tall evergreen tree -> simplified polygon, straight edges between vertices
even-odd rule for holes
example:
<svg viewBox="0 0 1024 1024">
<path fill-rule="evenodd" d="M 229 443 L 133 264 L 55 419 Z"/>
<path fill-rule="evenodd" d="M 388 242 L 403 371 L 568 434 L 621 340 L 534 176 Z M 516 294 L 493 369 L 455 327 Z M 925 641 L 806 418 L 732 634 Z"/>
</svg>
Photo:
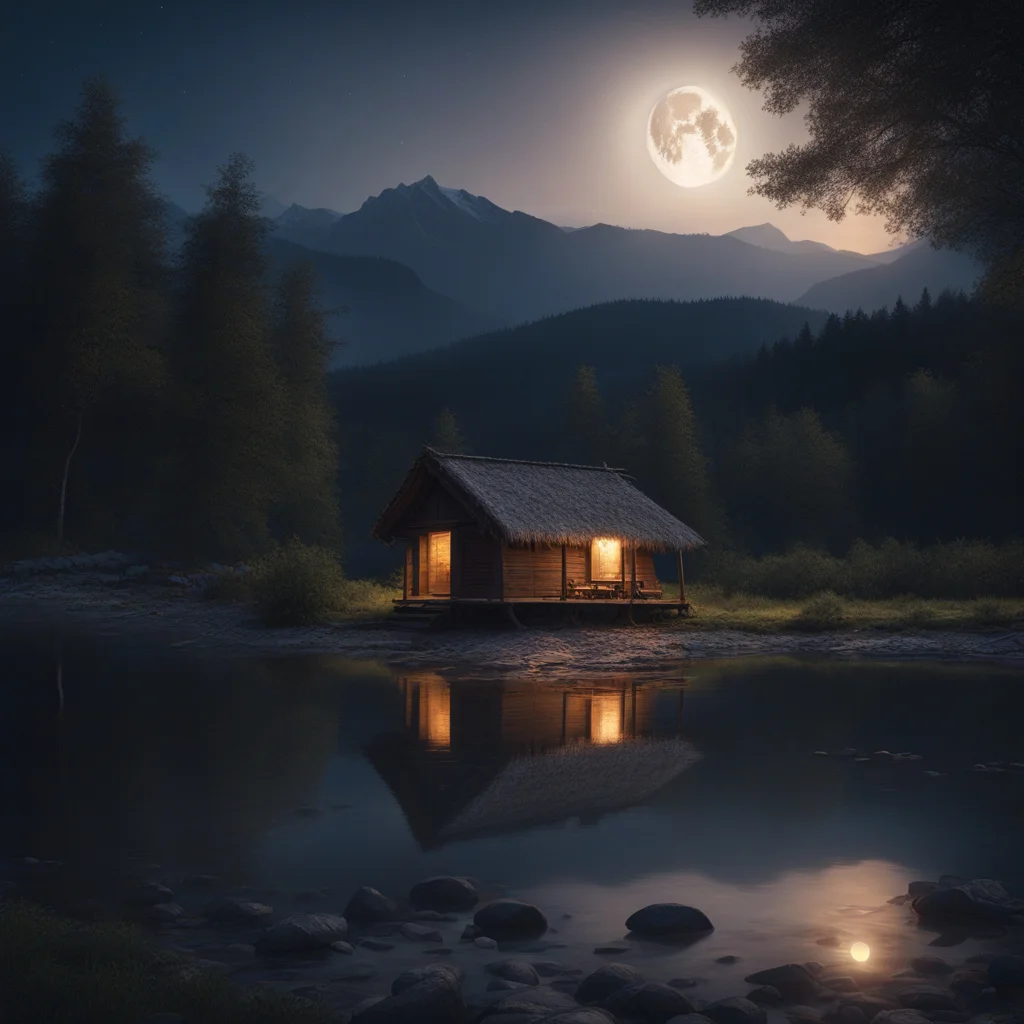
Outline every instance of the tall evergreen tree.
<svg viewBox="0 0 1024 1024">
<path fill-rule="evenodd" d="M 270 344 L 271 325 L 263 245 L 268 227 L 259 213 L 259 193 L 250 179 L 252 164 L 244 155 L 234 154 L 220 170 L 217 182 L 209 188 L 206 208 L 189 222 L 183 249 L 177 323 L 171 353 L 179 429 L 174 445 L 175 457 L 170 472 L 174 540 L 184 553 L 231 559 L 247 557 L 270 543 L 269 520 L 280 479 L 283 445 L 283 391 Z"/>
<path fill-rule="evenodd" d="M 707 462 L 702 449 L 699 431 L 688 389 L 677 367 L 657 367 L 643 407 L 644 425 L 644 446 L 637 472 L 645 489 L 657 501 L 708 539 L 719 537 L 721 533 L 721 518 L 712 495 Z"/>
<path fill-rule="evenodd" d="M 69 481 L 81 443 L 90 449 L 96 464 L 122 443 L 123 430 L 102 431 L 103 419 L 121 402 L 159 385 L 162 364 L 157 349 L 163 328 L 165 269 L 164 205 L 148 177 L 154 154 L 141 140 L 127 137 L 115 90 L 103 78 L 86 81 L 76 115 L 56 128 L 57 150 L 44 161 L 35 235 L 30 261 L 32 432 L 43 468 L 57 495 L 51 507 L 59 541 L 63 541 Z M 93 480 L 85 490 L 94 501 L 102 497 Z"/>
<path fill-rule="evenodd" d="M 566 418 L 564 438 L 564 453 L 567 461 L 585 464 L 598 464 L 608 460 L 610 436 L 605 406 L 597 380 L 595 367 L 589 365 L 580 365 L 573 376 L 566 405 Z"/>
<path fill-rule="evenodd" d="M 327 379 L 332 343 L 328 337 L 324 313 L 316 300 L 314 267 L 304 261 L 286 269 L 279 280 L 273 330 L 273 348 L 283 387 L 282 433 L 283 453 L 278 499 L 273 518 L 274 533 L 283 538 L 295 536 L 306 542 L 334 548 L 340 544 L 340 525 L 337 492 L 338 452 L 334 437 L 334 416 L 327 394 Z"/>
<path fill-rule="evenodd" d="M 440 452 L 451 454 L 470 454 L 467 443 L 454 414 L 449 407 L 445 406 L 439 411 L 433 423 L 431 437 L 429 443 L 431 447 Z"/>
</svg>

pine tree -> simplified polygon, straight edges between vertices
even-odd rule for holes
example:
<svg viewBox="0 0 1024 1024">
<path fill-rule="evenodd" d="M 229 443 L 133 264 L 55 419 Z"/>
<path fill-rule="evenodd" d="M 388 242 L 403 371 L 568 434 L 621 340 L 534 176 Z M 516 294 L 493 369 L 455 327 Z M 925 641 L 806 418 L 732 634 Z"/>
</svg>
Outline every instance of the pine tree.
<svg viewBox="0 0 1024 1024">
<path fill-rule="evenodd" d="M 314 267 L 302 261 L 286 269 L 279 280 L 272 338 L 274 354 L 283 386 L 282 438 L 283 456 L 277 503 L 272 520 L 275 534 L 281 538 L 297 537 L 305 542 L 335 548 L 340 545 L 340 524 L 337 494 L 338 456 L 333 411 L 327 396 L 327 379 L 332 343 L 328 337 L 324 312 L 316 303 Z"/>
<path fill-rule="evenodd" d="M 566 405 L 564 456 L 568 462 L 595 465 L 608 461 L 610 436 L 604 403 L 597 380 L 595 367 L 588 365 L 580 365 L 573 376 Z"/>
<path fill-rule="evenodd" d="M 163 328 L 165 268 L 164 206 L 148 177 L 154 154 L 141 140 L 127 137 L 114 90 L 103 78 L 86 81 L 75 117 L 58 125 L 56 151 L 44 161 L 35 235 L 30 261 L 30 300 L 32 440 L 58 496 L 53 507 L 58 541 L 63 541 L 69 482 L 82 439 L 91 449 L 94 461 L 122 443 L 123 431 L 102 432 L 102 421 L 119 403 L 159 387 L 162 366 L 157 348 Z M 95 486 L 81 488 L 95 501 L 99 498 Z"/>
<path fill-rule="evenodd" d="M 179 430 L 175 441 L 169 501 L 175 505 L 174 540 L 183 553 L 228 559 L 245 558 L 269 544 L 269 518 L 280 482 L 283 445 L 283 391 L 270 344 L 271 327 L 263 246 L 268 226 L 259 213 L 259 193 L 250 179 L 252 163 L 241 154 L 234 154 L 220 170 L 217 182 L 209 188 L 206 208 L 189 222 L 183 250 L 177 321 L 171 354 Z"/>
<path fill-rule="evenodd" d="M 446 405 L 438 413 L 433 422 L 431 437 L 429 443 L 432 448 L 440 452 L 450 454 L 469 454 L 469 449 L 454 414 Z"/>
<path fill-rule="evenodd" d="M 644 407 L 644 442 L 642 465 L 636 468 L 646 491 L 658 502 L 709 540 L 721 535 L 721 517 L 712 496 L 706 459 L 702 450 L 698 427 L 687 387 L 677 367 L 658 367 Z"/>
</svg>

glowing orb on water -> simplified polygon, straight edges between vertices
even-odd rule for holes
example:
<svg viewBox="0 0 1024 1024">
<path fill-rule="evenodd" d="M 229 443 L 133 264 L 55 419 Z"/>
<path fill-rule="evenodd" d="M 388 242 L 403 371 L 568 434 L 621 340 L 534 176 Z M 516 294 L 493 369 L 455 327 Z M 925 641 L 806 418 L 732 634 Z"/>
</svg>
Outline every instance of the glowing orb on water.
<svg viewBox="0 0 1024 1024">
<path fill-rule="evenodd" d="M 869 959 L 870 953 L 870 948 L 865 942 L 854 942 L 850 948 L 850 953 L 853 959 L 858 962 L 865 962 Z"/>
</svg>

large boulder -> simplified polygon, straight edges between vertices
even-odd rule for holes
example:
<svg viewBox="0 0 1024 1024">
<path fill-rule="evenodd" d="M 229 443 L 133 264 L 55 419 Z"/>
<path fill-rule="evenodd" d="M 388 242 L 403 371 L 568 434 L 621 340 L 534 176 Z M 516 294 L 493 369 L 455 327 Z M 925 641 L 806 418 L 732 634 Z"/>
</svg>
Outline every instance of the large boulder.
<svg viewBox="0 0 1024 1024">
<path fill-rule="evenodd" d="M 631 915 L 626 922 L 626 928 L 640 936 L 651 938 L 673 938 L 704 934 L 713 930 L 713 925 L 704 913 L 697 909 L 686 905 L 671 903 L 660 903 L 647 906 Z"/>
<path fill-rule="evenodd" d="M 618 989 L 630 984 L 642 983 L 644 979 L 640 972 L 630 964 L 614 962 L 602 966 L 582 980 L 575 994 L 576 1001 L 584 1004 L 601 1002 Z"/>
<path fill-rule="evenodd" d="M 767 1018 L 766 1010 L 761 1006 L 748 999 L 740 997 L 732 997 L 710 1003 L 702 1007 L 700 1013 L 708 1018 L 715 1024 L 766 1024 Z"/>
<path fill-rule="evenodd" d="M 498 899 L 479 909 L 474 916 L 474 924 L 486 935 L 493 937 L 512 936 L 512 935 L 525 937 L 540 935 L 547 929 L 547 919 L 538 907 L 512 899 Z"/>
<path fill-rule="evenodd" d="M 255 943 L 256 951 L 262 953 L 286 953 L 328 948 L 333 942 L 344 939 L 347 933 L 347 923 L 344 917 L 328 914 L 309 913 L 290 916 L 267 930 Z"/>
<path fill-rule="evenodd" d="M 903 1008 L 916 1010 L 926 1014 L 934 1012 L 958 1011 L 960 1006 L 957 1000 L 948 990 L 934 986 L 921 984 L 908 986 L 897 991 L 897 999 Z"/>
<path fill-rule="evenodd" d="M 566 994 L 547 987 L 524 988 L 515 992 L 491 992 L 483 994 L 474 999 L 470 1008 L 473 1019 L 479 1019 L 489 1023 L 493 1017 L 500 1015 L 525 1014 L 532 1014 L 535 1019 L 580 1008 L 576 1001 Z"/>
<path fill-rule="evenodd" d="M 772 986 L 780 992 L 784 1000 L 791 1002 L 799 1002 L 816 996 L 821 987 L 813 974 L 802 964 L 791 963 L 760 971 L 746 977 L 746 981 L 751 984 Z"/>
<path fill-rule="evenodd" d="M 475 886 L 469 879 L 451 876 L 436 876 L 415 884 L 410 891 L 409 898 L 410 905 L 416 910 L 455 911 L 466 911 L 472 909 L 479 902 L 479 895 Z"/>
<path fill-rule="evenodd" d="M 642 1020 L 647 1024 L 664 1024 L 674 1016 L 687 1015 L 696 1011 L 693 1003 L 677 989 L 661 983 L 642 982 L 628 984 L 612 992 L 602 1003 L 602 1007 L 623 1018 Z"/>
<path fill-rule="evenodd" d="M 462 996 L 459 971 L 446 965 L 438 964 L 407 972 L 397 978 L 392 986 L 392 995 L 361 1008 L 352 1019 L 359 1024 L 462 1024 L 465 1017 L 465 1004 Z"/>
<path fill-rule="evenodd" d="M 540 982 L 540 977 L 536 969 L 527 961 L 512 959 L 507 959 L 486 964 L 485 970 L 501 979 L 529 986 L 537 986 Z"/>
<path fill-rule="evenodd" d="M 698 1012 L 680 1015 L 670 1019 L 666 1024 L 712 1024 L 709 1018 Z"/>
<path fill-rule="evenodd" d="M 998 881 L 987 879 L 975 879 L 955 885 L 940 886 L 915 898 L 912 907 L 922 922 L 928 924 L 950 924 L 999 923 L 1008 921 L 1012 915 L 1024 911 L 1024 902 L 1011 897 Z"/>
<path fill-rule="evenodd" d="M 344 910 L 344 915 L 347 920 L 362 922 L 392 921 L 397 915 L 397 905 L 389 898 L 377 890 L 367 886 L 361 886 L 353 893 Z"/>
</svg>

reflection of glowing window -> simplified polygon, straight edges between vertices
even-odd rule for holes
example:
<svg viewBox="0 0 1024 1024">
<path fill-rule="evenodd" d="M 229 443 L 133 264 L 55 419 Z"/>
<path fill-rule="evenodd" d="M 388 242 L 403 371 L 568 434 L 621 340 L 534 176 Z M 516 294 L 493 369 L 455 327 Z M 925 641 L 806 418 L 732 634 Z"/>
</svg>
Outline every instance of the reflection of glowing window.
<svg viewBox="0 0 1024 1024">
<path fill-rule="evenodd" d="M 610 744 L 620 742 L 623 736 L 622 721 L 622 696 L 617 693 L 594 694 L 591 701 L 591 722 L 590 739 L 596 744 Z"/>
<path fill-rule="evenodd" d="M 592 544 L 591 575 L 593 580 L 622 580 L 622 551 L 621 542 L 614 538 L 596 538 Z"/>
<path fill-rule="evenodd" d="M 429 533 L 428 556 L 428 574 L 430 593 L 435 594 L 450 594 L 451 558 L 451 532 Z"/>
<path fill-rule="evenodd" d="M 449 747 L 451 742 L 450 690 L 447 684 L 439 682 L 431 682 L 421 685 L 419 699 L 419 737 L 431 747 Z"/>
</svg>

